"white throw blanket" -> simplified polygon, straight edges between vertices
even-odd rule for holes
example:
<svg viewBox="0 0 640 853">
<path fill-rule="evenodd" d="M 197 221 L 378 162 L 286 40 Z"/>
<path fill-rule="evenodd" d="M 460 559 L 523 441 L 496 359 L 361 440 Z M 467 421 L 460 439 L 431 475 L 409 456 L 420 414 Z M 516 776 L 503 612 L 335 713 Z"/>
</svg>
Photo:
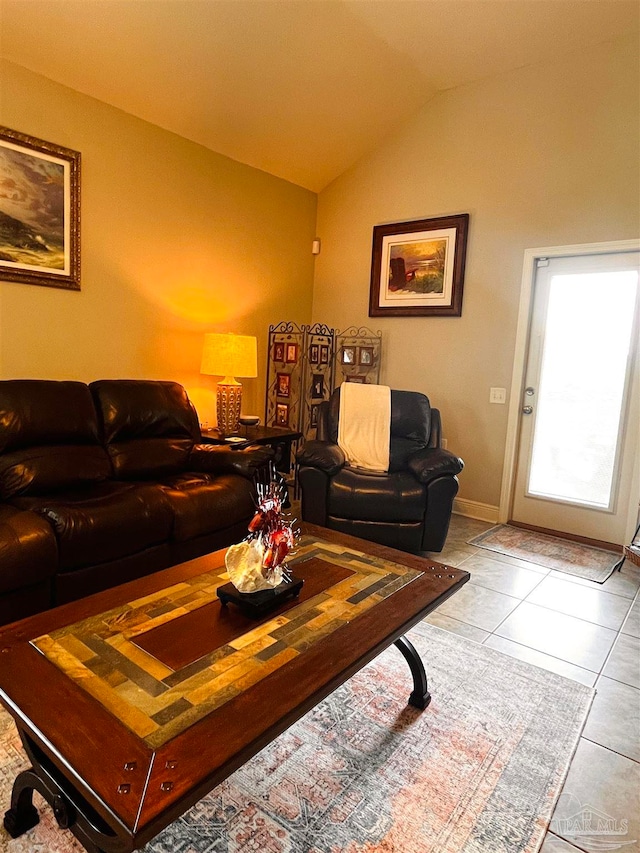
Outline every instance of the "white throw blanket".
<svg viewBox="0 0 640 853">
<path fill-rule="evenodd" d="M 355 467 L 381 472 L 389 471 L 389 450 L 391 415 L 391 390 L 389 386 L 361 384 L 344 382 L 340 387 L 340 405 L 338 431 L 338 444 L 344 453 L 348 464 Z"/>
</svg>

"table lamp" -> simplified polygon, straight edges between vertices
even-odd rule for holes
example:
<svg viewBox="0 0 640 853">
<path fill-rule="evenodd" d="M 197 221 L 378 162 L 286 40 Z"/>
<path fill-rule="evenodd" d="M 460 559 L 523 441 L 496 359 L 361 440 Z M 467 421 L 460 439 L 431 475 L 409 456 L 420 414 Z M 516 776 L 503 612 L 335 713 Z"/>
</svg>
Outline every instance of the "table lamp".
<svg viewBox="0 0 640 853">
<path fill-rule="evenodd" d="M 238 433 L 242 394 L 242 384 L 236 380 L 236 376 L 249 378 L 257 376 L 257 338 L 252 336 L 216 333 L 209 333 L 205 335 L 201 366 L 201 374 L 224 376 L 223 380 L 217 384 L 217 393 L 216 404 L 218 429 L 224 435 Z"/>
</svg>

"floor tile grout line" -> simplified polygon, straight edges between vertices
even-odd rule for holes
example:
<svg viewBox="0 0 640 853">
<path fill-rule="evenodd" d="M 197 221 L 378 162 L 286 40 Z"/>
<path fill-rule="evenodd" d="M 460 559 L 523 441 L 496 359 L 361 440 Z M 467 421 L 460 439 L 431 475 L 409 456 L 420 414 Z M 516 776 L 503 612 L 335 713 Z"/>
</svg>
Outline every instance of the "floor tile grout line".
<svg viewBox="0 0 640 853">
<path fill-rule="evenodd" d="M 495 636 L 499 639 L 505 640 L 514 644 L 530 650 L 539 654 L 561 662 L 585 671 L 594 675 L 598 675 L 597 671 L 589 669 L 589 668 L 549 653 L 540 650 L 526 644 L 498 634 L 491 633 L 489 636 Z M 577 681 L 569 676 L 564 676 L 572 680 Z M 596 685 L 595 682 L 591 689 L 595 689 Z M 505 651 L 503 653 L 509 655 L 509 652 Z M 488 638 L 488 636 L 483 642 L 483 645 Z M 514 655 L 510 655 L 511 657 L 515 657 Z M 531 664 L 535 666 L 538 664 Z"/>
<path fill-rule="evenodd" d="M 580 851 L 583 853 L 589 853 L 589 851 L 586 851 L 585 848 L 578 847 L 561 836 L 549 829 L 548 828 L 546 835 L 551 835 L 559 840 L 563 842 L 573 849 Z"/>
<path fill-rule="evenodd" d="M 598 677 L 596 680 L 596 686 L 606 667 L 614 651 L 621 636 L 621 629 L 619 629 L 613 642 L 598 673 Z"/>
<path fill-rule="evenodd" d="M 623 753 L 618 750 L 611 747 L 605 745 L 593 739 L 582 734 L 581 736 L 581 740 L 584 740 L 623 758 L 633 762 L 640 765 L 640 759 L 636 759 Z"/>
</svg>

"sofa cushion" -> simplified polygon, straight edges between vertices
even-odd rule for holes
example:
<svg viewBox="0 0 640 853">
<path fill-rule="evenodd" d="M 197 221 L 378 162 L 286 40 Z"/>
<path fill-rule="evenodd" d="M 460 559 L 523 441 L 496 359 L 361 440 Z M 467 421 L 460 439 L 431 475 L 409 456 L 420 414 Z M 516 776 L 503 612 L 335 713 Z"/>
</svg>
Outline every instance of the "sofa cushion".
<svg viewBox="0 0 640 853">
<path fill-rule="evenodd" d="M 214 478 L 205 474 L 186 473 L 162 480 L 165 493 L 175 515 L 173 536 L 176 541 L 181 542 L 207 535 L 232 526 L 243 520 L 249 521 L 255 510 L 252 482 L 241 476 L 232 474 L 219 476 Z"/>
<path fill-rule="evenodd" d="M 112 462 L 115 476 L 119 479 L 153 478 L 185 470 L 193 445 L 200 437 L 197 415 L 183 387 L 179 383 L 147 380 L 102 380 L 91 383 L 90 387 L 100 419 L 103 439 Z"/>
<path fill-rule="evenodd" d="M 17 495 L 34 495 L 48 493 L 74 485 L 100 482 L 111 476 L 111 466 L 108 456 L 99 443 L 97 415 L 88 387 L 81 382 L 61 382 L 42 380 L 0 380 L 0 497 L 7 499 Z"/>
<path fill-rule="evenodd" d="M 20 497 L 12 501 L 16 506 L 36 513 L 50 524 L 56 536 L 61 571 L 68 571 L 113 560 L 142 551 L 169 539 L 173 522 L 173 513 L 161 487 L 157 485 L 108 482 L 73 491 L 57 493 L 49 496 Z"/>
<path fill-rule="evenodd" d="M 58 560 L 55 536 L 49 525 L 40 516 L 8 505 L 0 506 L 0 594 L 34 585 L 53 576 L 57 570 Z"/>
</svg>

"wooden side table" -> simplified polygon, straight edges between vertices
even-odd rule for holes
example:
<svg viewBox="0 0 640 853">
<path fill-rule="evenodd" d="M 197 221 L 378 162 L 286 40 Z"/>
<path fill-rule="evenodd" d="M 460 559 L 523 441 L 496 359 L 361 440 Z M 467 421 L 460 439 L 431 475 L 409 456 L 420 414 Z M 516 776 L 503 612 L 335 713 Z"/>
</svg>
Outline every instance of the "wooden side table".
<svg viewBox="0 0 640 853">
<path fill-rule="evenodd" d="M 233 441 L 229 441 L 216 429 L 210 429 L 202 430 L 202 439 L 203 443 L 225 444 L 231 447 L 241 448 L 253 444 L 267 445 L 273 447 L 275 454 L 274 462 L 277 470 L 288 477 L 292 470 L 292 445 L 304 435 L 298 431 L 286 428 L 257 426 L 241 427 L 239 433 L 233 436 Z M 238 437 L 244 441 L 237 441 Z"/>
</svg>

